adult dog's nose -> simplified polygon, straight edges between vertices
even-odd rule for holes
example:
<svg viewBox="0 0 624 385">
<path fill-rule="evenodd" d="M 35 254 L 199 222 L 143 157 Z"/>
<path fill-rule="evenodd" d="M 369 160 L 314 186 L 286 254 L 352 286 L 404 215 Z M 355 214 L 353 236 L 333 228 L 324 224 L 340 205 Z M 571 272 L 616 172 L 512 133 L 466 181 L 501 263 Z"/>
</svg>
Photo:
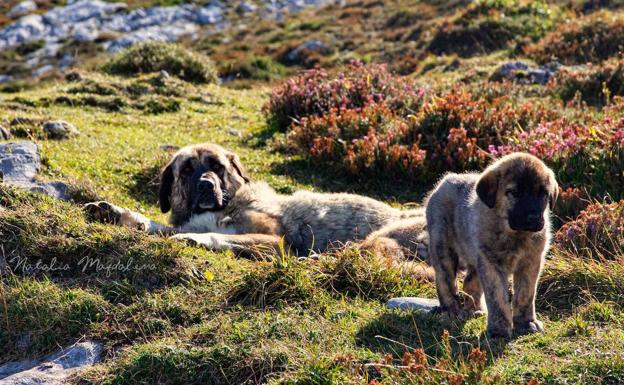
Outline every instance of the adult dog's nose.
<svg viewBox="0 0 624 385">
<path fill-rule="evenodd" d="M 214 190 L 214 183 L 208 179 L 203 179 L 203 178 L 199 180 L 197 188 L 198 188 L 198 191 L 202 193 L 215 191 Z"/>
</svg>

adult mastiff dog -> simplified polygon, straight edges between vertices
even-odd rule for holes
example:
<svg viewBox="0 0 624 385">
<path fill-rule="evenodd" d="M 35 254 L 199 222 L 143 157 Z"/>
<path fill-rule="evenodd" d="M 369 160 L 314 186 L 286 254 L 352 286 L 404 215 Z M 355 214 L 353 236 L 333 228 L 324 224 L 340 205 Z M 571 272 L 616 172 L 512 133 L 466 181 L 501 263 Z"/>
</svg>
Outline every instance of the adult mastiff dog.
<svg viewBox="0 0 624 385">
<path fill-rule="evenodd" d="M 165 213 L 171 211 L 171 225 L 159 224 L 138 213 L 104 202 L 86 204 L 87 211 L 98 220 L 115 223 L 144 230 L 150 233 L 167 235 L 215 250 L 233 250 L 237 255 L 256 256 L 264 251 L 278 252 L 282 245 L 297 255 L 305 256 L 312 252 L 322 252 L 349 242 L 359 242 L 360 247 L 398 256 L 413 257 L 427 251 L 424 209 L 401 210 L 367 197 L 352 194 L 299 191 L 292 195 L 279 195 L 265 183 L 251 181 L 237 155 L 215 144 L 208 143 L 183 147 L 162 170 L 159 197 L 160 210 Z"/>
</svg>

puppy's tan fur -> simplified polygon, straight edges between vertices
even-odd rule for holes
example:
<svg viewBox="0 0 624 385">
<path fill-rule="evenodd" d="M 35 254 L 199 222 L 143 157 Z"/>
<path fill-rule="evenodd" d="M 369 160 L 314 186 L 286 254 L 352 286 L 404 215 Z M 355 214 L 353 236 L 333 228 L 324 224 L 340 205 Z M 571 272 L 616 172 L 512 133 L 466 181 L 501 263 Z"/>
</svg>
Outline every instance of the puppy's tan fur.
<svg viewBox="0 0 624 385">
<path fill-rule="evenodd" d="M 282 239 L 286 248 L 299 255 L 305 256 L 312 252 L 320 252 L 351 242 L 360 242 L 363 249 L 389 253 L 395 256 L 413 257 L 420 253 L 427 253 L 424 210 L 399 210 L 379 201 L 359 195 L 339 193 L 320 193 L 301 191 L 291 195 L 278 194 L 265 183 L 251 181 L 236 155 L 215 144 L 203 144 L 186 147 L 177 152 L 162 172 L 159 201 L 163 212 L 171 210 L 172 226 L 161 225 L 135 212 L 104 202 L 99 202 L 87 205 L 88 210 L 97 218 L 110 221 L 156 233 L 171 235 L 177 239 L 189 241 L 214 250 L 230 249 L 239 254 L 255 256 L 266 251 L 273 253 L 280 250 Z M 195 214 L 189 210 L 190 187 L 184 169 L 203 162 L 221 163 L 220 173 L 209 171 L 204 176 L 213 180 L 219 190 L 223 187 L 230 199 L 222 209 Z"/>
<path fill-rule="evenodd" d="M 447 174 L 429 195 L 426 206 L 427 227 L 429 234 L 429 258 L 435 270 L 436 287 L 442 309 L 459 316 L 486 310 L 486 304 L 488 313 L 488 333 L 493 336 L 511 338 L 513 329 L 519 333 L 543 331 L 542 323 L 536 319 L 535 306 L 536 287 L 550 240 L 549 207 L 540 213 L 545 217 L 536 219 L 545 225 L 540 231 L 518 231 L 511 228 L 509 222 L 509 213 L 517 202 L 514 189 L 521 188 L 539 192 L 543 188 L 547 205 L 552 207 L 557 196 L 558 189 L 553 172 L 538 159 L 530 155 L 517 153 L 502 158 L 490 166 L 481 174 Z M 463 285 L 464 295 L 460 294 L 456 281 L 459 268 L 464 266 L 467 271 Z M 509 277 L 513 278 L 513 302 L 509 304 Z"/>
</svg>

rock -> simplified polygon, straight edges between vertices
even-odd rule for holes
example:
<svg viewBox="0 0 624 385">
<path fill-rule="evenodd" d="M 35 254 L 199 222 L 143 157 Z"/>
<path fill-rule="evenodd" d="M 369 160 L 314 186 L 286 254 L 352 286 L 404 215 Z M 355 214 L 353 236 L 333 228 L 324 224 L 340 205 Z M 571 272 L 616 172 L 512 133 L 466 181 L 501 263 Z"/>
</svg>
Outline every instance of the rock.
<svg viewBox="0 0 624 385">
<path fill-rule="evenodd" d="M 69 137 L 78 135 L 80 133 L 73 124 L 60 120 L 55 121 L 48 121 L 43 124 L 43 129 L 47 134 L 49 138 L 54 139 L 65 139 Z"/>
<path fill-rule="evenodd" d="M 242 133 L 241 131 L 236 129 L 231 128 L 227 130 L 227 133 L 234 136 L 241 137 L 242 137 Z"/>
<path fill-rule="evenodd" d="M 28 14 L 35 11 L 37 9 L 37 5 L 34 1 L 30 0 L 26 0 L 19 3 L 13 7 L 9 11 L 6 15 L 11 18 Z"/>
<path fill-rule="evenodd" d="M 215 24 L 223 20 L 224 16 L 223 10 L 219 6 L 211 5 L 207 7 L 200 8 L 197 13 L 197 21 L 200 25 L 209 24 Z"/>
<path fill-rule="evenodd" d="M 54 66 L 50 64 L 47 64 L 33 71 L 33 76 L 38 77 L 50 72 L 54 70 L 55 67 Z"/>
<path fill-rule="evenodd" d="M 25 141 L 0 143 L 0 172 L 3 176 L 3 183 L 14 185 L 29 184 L 33 181 L 40 168 L 40 163 L 39 148 L 35 143 Z"/>
<path fill-rule="evenodd" d="M 2 126 L 0 126 L 0 140 L 8 140 L 12 138 L 13 136 L 9 130 Z"/>
<path fill-rule="evenodd" d="M 59 181 L 47 182 L 39 182 L 35 178 L 40 168 L 40 159 L 39 148 L 36 144 L 26 141 L 15 142 L 0 143 L 0 179 L 1 182 L 12 186 L 18 187 L 31 192 L 43 193 L 58 199 L 65 200 L 70 199 L 69 188 L 65 183 Z"/>
<path fill-rule="evenodd" d="M 0 75 L 0 84 L 3 83 L 5 83 L 13 80 L 13 77 L 9 75 L 1 74 Z"/>
<path fill-rule="evenodd" d="M 64 384 L 70 376 L 78 370 L 95 364 L 101 360 L 102 348 L 101 344 L 91 341 L 76 344 L 66 348 L 57 353 L 49 355 L 39 360 L 27 360 L 16 362 L 10 362 L 0 366 L 0 378 L 3 385 L 23 385 L 42 384 L 51 385 Z"/>
<path fill-rule="evenodd" d="M 257 8 L 258 7 L 254 4 L 249 2 L 241 2 L 235 9 L 237 13 L 241 14 L 245 14 L 254 12 Z"/>
<path fill-rule="evenodd" d="M 389 300 L 386 305 L 388 308 L 395 309 L 399 309 L 403 310 L 412 309 L 419 310 L 425 312 L 429 312 L 440 305 L 438 299 L 431 299 L 416 297 L 397 297 Z"/>
<path fill-rule="evenodd" d="M 286 59 L 290 62 L 296 63 L 302 60 L 302 54 L 305 52 L 317 52 L 324 55 L 328 54 L 330 51 L 329 47 L 323 42 L 319 40 L 311 40 L 302 44 L 291 51 L 286 55 Z"/>
<path fill-rule="evenodd" d="M 491 80 L 499 81 L 505 79 L 526 83 L 535 84 L 546 84 L 559 70 L 560 64 L 555 62 L 544 65 L 537 68 L 531 68 L 526 62 L 516 61 L 505 63 L 498 67 L 491 76 Z"/>
<path fill-rule="evenodd" d="M 114 52 L 139 42 L 148 41 L 174 42 L 185 36 L 196 37 L 201 27 L 205 25 L 208 33 L 217 31 L 228 23 L 226 2 L 214 0 L 203 6 L 188 4 L 173 6 L 158 6 L 129 10 L 125 3 L 97 0 L 71 0 L 64 6 L 57 6 L 43 14 L 30 14 L 21 17 L 13 23 L 0 30 L 0 50 L 39 40 L 45 41 L 45 47 L 28 55 L 26 62 L 27 67 L 34 70 L 33 75 L 39 76 L 52 70 L 51 63 L 62 69 L 74 63 L 71 56 L 64 57 L 61 49 L 67 45 L 67 41 L 90 42 L 105 38 L 100 44 L 106 50 Z M 271 0 L 259 13 L 259 17 L 274 18 L 298 12 L 307 7 L 319 7 L 331 4 L 342 4 L 345 0 Z M 252 1 L 241 1 L 235 8 L 236 12 L 245 14 L 257 11 L 257 7 Z M 300 49 L 323 50 L 322 42 L 310 41 Z M 17 5 L 26 10 L 34 4 L 33 0 L 27 0 Z M 294 58 L 302 51 L 295 49 L 293 54 Z M 0 76 L 0 82 L 9 80 Z"/>
</svg>

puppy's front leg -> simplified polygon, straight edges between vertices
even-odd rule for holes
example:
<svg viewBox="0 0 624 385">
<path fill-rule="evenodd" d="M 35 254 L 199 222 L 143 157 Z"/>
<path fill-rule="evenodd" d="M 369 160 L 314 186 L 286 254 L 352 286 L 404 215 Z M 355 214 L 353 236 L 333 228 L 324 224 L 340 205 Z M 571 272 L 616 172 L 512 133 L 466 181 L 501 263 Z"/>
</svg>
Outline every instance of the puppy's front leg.
<svg viewBox="0 0 624 385">
<path fill-rule="evenodd" d="M 490 337 L 499 338 L 511 339 L 512 335 L 512 321 L 511 306 L 509 296 L 508 274 L 501 270 L 484 256 L 480 256 L 477 271 L 485 296 L 488 313 L 487 333 Z"/>
<path fill-rule="evenodd" d="M 513 317 L 514 331 L 519 335 L 528 333 L 543 332 L 544 330 L 542 322 L 538 321 L 535 312 L 535 299 L 537 284 L 543 263 L 541 256 L 535 258 L 527 258 L 522 260 L 514 273 L 513 280 L 514 291 L 513 300 Z"/>
</svg>

